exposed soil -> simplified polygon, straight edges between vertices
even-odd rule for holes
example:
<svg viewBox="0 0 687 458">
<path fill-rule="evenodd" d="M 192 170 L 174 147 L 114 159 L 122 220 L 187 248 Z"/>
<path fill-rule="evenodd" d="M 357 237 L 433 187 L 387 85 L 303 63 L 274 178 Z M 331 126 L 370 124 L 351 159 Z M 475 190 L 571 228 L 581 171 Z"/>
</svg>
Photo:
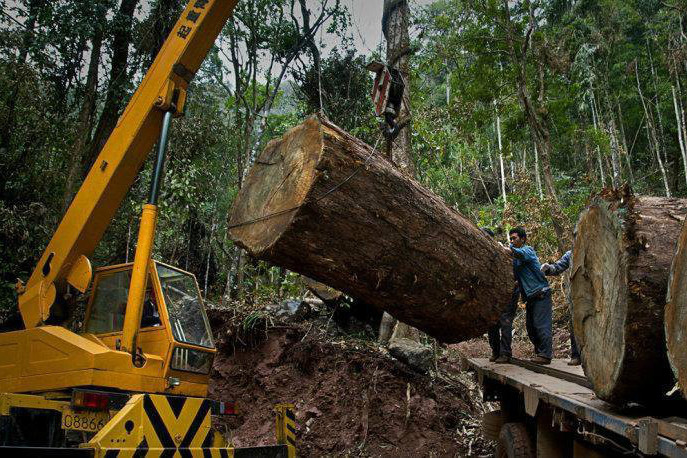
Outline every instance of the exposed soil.
<svg viewBox="0 0 687 458">
<path fill-rule="evenodd" d="M 252 318 L 250 330 L 245 328 L 246 317 L 239 323 L 234 313 L 214 311 L 211 315 L 220 350 L 215 361 L 210 393 L 214 399 L 235 400 L 242 411 L 241 417 L 225 420 L 221 427 L 237 446 L 267 445 L 275 442 L 273 406 L 281 401 L 295 403 L 299 456 L 372 456 L 376 457 L 491 456 L 493 445 L 481 438 L 480 417 L 487 406 L 480 401 L 481 394 L 471 375 L 459 372 L 460 356 L 454 348 L 443 349 L 437 363 L 438 372 L 423 375 L 394 360 L 386 351 L 372 342 L 343 334 L 330 322 L 275 323 L 268 317 Z"/>
<path fill-rule="evenodd" d="M 370 307 L 307 308 L 286 314 L 276 305 L 261 309 L 235 303 L 230 309 L 209 311 L 219 351 L 215 361 L 209 392 L 212 398 L 237 401 L 241 416 L 223 419 L 219 429 L 239 447 L 275 444 L 275 432 L 273 406 L 281 402 L 294 403 L 296 412 L 299 456 L 433 457 L 454 456 L 493 456 L 494 444 L 484 440 L 481 434 L 481 417 L 484 411 L 499 408 L 481 401 L 482 394 L 471 373 L 461 372 L 461 359 L 467 357 L 486 357 L 491 353 L 485 337 L 454 345 L 436 347 L 435 370 L 427 374 L 420 374 L 392 357 L 374 341 L 379 316 L 359 312 Z M 554 309 L 554 353 L 556 358 L 567 358 L 569 354 L 568 314 L 563 300 L 557 300 Z M 534 355 L 524 328 L 525 308 L 518 310 L 514 326 L 513 354 L 523 359 Z"/>
</svg>

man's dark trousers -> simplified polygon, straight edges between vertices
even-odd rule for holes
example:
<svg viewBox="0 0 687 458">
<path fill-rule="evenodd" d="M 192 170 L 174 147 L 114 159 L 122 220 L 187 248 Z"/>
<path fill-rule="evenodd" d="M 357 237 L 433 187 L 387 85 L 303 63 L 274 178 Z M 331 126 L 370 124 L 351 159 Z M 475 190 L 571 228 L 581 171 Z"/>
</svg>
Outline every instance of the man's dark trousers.
<svg viewBox="0 0 687 458">
<path fill-rule="evenodd" d="M 520 291 L 516 285 L 512 294 L 511 301 L 500 317 L 499 322 L 488 330 L 488 338 L 493 357 L 504 356 L 510 357 L 512 353 L 511 345 L 512 341 L 512 327 L 516 312 Z"/>
<path fill-rule="evenodd" d="M 580 353 L 579 348 L 577 344 L 574 332 L 572 321 L 572 318 L 569 323 L 570 341 L 571 348 L 570 355 L 571 359 L 580 359 Z"/>
<path fill-rule="evenodd" d="M 550 290 L 543 293 L 536 294 L 526 300 L 526 327 L 529 338 L 533 342 L 536 355 L 546 358 L 551 359 L 553 355 L 552 346 L 552 308 L 551 293 Z"/>
</svg>

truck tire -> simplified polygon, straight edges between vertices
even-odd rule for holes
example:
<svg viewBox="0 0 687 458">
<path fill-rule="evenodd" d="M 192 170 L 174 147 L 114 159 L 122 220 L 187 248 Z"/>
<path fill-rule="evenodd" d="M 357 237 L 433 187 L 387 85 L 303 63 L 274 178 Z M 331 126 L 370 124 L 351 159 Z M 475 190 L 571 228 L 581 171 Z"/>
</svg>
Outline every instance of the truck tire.
<svg viewBox="0 0 687 458">
<path fill-rule="evenodd" d="M 502 428 L 505 422 L 504 414 L 500 409 L 495 411 L 487 412 L 483 413 L 482 422 L 482 429 L 484 438 L 488 440 L 497 442 Z"/>
<path fill-rule="evenodd" d="M 523 423 L 505 423 L 501 429 L 496 456 L 498 458 L 535 458 L 534 451 L 530 437 L 526 427 Z"/>
</svg>

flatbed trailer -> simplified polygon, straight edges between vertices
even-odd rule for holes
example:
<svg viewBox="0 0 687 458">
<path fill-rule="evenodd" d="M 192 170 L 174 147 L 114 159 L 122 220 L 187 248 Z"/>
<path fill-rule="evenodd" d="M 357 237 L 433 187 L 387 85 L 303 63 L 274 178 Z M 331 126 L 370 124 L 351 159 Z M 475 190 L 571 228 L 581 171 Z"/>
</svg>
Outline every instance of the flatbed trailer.
<svg viewBox="0 0 687 458">
<path fill-rule="evenodd" d="M 565 360 L 553 360 L 551 366 L 542 366 L 516 359 L 510 364 L 496 364 L 481 358 L 467 359 L 467 366 L 476 373 L 485 401 L 498 402 L 501 409 L 485 414 L 483 421 L 484 437 L 498 441 L 497 457 L 519 458 L 540 457 L 588 458 L 626 456 L 648 456 L 687 457 L 687 404 L 682 401 L 669 401 L 649 407 L 634 405 L 620 407 L 609 404 L 596 397 L 580 366 L 568 367 Z"/>
</svg>

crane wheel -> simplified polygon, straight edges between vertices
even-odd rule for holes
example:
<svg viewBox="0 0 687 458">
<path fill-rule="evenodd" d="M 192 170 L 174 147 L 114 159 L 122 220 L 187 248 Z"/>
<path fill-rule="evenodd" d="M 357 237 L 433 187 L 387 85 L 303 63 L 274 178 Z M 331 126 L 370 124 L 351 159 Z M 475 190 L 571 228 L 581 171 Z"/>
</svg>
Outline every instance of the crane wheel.
<svg viewBox="0 0 687 458">
<path fill-rule="evenodd" d="M 498 441 L 501 430 L 505 422 L 504 414 L 500 409 L 495 411 L 487 412 L 483 413 L 482 422 L 482 430 L 484 438 L 491 441 Z"/>
<path fill-rule="evenodd" d="M 501 429 L 499 436 L 499 441 L 496 456 L 498 458 L 535 458 L 534 450 L 531 439 L 526 427 L 523 423 L 505 423 Z"/>
</svg>

